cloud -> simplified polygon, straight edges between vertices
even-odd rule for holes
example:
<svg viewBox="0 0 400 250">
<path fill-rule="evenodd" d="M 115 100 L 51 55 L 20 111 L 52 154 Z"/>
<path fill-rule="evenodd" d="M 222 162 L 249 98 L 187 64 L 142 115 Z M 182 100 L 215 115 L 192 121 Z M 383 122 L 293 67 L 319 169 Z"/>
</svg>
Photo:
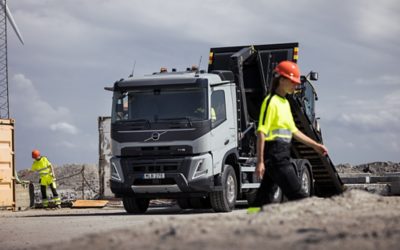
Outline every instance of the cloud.
<svg viewBox="0 0 400 250">
<path fill-rule="evenodd" d="M 68 123 L 64 122 L 60 122 L 58 123 L 52 124 L 50 125 L 50 129 L 54 131 L 60 131 L 66 133 L 73 134 L 77 134 L 78 131 L 76 127 Z"/>
<path fill-rule="evenodd" d="M 359 99 L 348 97 L 347 100 L 343 100 L 337 104 L 336 109 L 330 111 L 329 115 L 328 120 L 337 126 L 341 126 L 352 129 L 355 131 L 374 132 L 374 133 L 378 132 L 397 131 L 400 123 L 400 90 L 394 91 L 381 97 L 377 95 L 375 98 L 363 97 L 367 99 L 360 98 Z M 400 135 L 398 131 L 397 135 Z"/>
<path fill-rule="evenodd" d="M 13 89 L 11 96 L 11 107 L 13 108 L 13 112 L 18 121 L 27 126 L 31 126 L 39 128 L 47 128 L 53 131 L 59 131 L 64 133 L 75 134 L 79 131 L 76 128 L 71 122 L 71 115 L 69 109 L 65 107 L 54 107 L 49 103 L 44 100 L 42 96 L 46 96 L 46 92 L 39 93 L 30 79 L 26 78 L 23 74 L 16 74 L 11 78 L 10 84 Z"/>
<path fill-rule="evenodd" d="M 205 69 L 209 47 L 295 42 L 300 42 L 300 65 L 304 71 L 312 69 L 320 72 L 320 82 L 316 85 L 320 100 L 317 108 L 324 124 L 324 141 L 334 141 L 336 150 L 369 147 L 370 157 L 382 155 L 398 147 L 393 138 L 400 140 L 399 132 L 394 128 L 399 122 L 400 99 L 398 89 L 400 81 L 397 58 L 400 53 L 400 14 L 400 5 L 397 0 L 382 0 L 326 1 L 304 0 L 300 1 L 256 0 L 249 3 L 239 0 L 205 0 L 201 2 L 193 0 L 180 1 L 140 0 L 91 1 L 77 0 L 64 1 L 54 0 L 22 0 L 7 2 L 25 39 L 25 46 L 20 45 L 15 35 L 11 33 L 8 44 L 9 58 L 11 104 L 10 108 L 19 128 L 23 127 L 26 136 L 20 136 L 21 132 L 16 133 L 19 146 L 30 143 L 26 140 L 36 141 L 43 139 L 43 148 L 47 145 L 62 162 L 93 161 L 97 156 L 97 132 L 96 119 L 98 115 L 110 115 L 111 94 L 102 89 L 116 80 L 126 76 L 132 71 L 133 62 L 137 61 L 134 75 L 138 76 L 156 71 L 162 66 L 181 69 L 198 62 L 201 55 Z M 68 151 L 77 150 L 62 142 L 70 142 L 78 146 L 85 145 L 85 154 L 61 154 L 54 146 L 64 147 Z M 379 142 L 380 137 L 393 143 L 385 148 Z M 399 159 L 398 153 L 387 159 Z M 343 137 L 342 142 L 334 138 Z M 353 158 L 362 157 L 354 153 Z"/>
<path fill-rule="evenodd" d="M 357 78 L 355 82 L 356 85 L 365 86 L 400 86 L 400 75 L 381 75 L 381 76 L 373 78 Z"/>
<path fill-rule="evenodd" d="M 74 144 L 70 142 L 66 141 L 63 141 L 59 143 L 59 145 L 66 148 L 73 149 L 77 148 L 78 147 Z"/>
<path fill-rule="evenodd" d="M 398 24 L 400 21 L 399 15 L 400 7 L 397 0 L 383 0 L 378 3 L 375 1 L 362 1 L 354 11 L 357 28 L 358 33 L 364 41 L 383 41 L 381 40 L 389 41 L 387 40 L 393 41 L 397 40 L 400 34 L 400 28 Z"/>
<path fill-rule="evenodd" d="M 339 159 L 339 162 L 363 163 L 371 161 L 389 160 L 394 161 L 398 161 L 398 156 L 400 152 L 400 132 L 398 129 L 400 122 L 400 90 L 396 90 L 381 96 L 378 91 L 373 98 L 366 96 L 357 97 L 347 96 L 346 98 L 338 100 L 334 108 L 325 110 L 321 124 L 324 134 L 324 138 L 333 154 L 333 159 Z"/>
</svg>

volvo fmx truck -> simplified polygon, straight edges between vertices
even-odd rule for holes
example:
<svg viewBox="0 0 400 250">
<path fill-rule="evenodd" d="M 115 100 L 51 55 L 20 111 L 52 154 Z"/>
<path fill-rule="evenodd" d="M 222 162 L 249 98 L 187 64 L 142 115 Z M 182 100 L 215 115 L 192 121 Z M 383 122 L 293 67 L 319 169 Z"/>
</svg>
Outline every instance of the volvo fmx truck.
<svg viewBox="0 0 400 250">
<path fill-rule="evenodd" d="M 268 92 L 274 68 L 282 60 L 298 61 L 298 43 L 211 48 L 208 68 L 208 72 L 187 70 L 182 72 L 165 72 L 155 73 L 141 77 L 131 77 L 117 81 L 113 86 L 105 89 L 113 91 L 111 134 L 112 144 L 111 173 L 110 188 L 115 195 L 122 198 L 125 210 L 129 213 L 143 213 L 148 209 L 150 199 L 176 199 L 181 208 L 211 208 L 217 212 L 229 212 L 234 208 L 237 200 L 246 200 L 252 202 L 260 184 L 254 173 L 256 162 L 256 131 L 261 104 Z M 291 150 L 293 167 L 297 173 L 306 194 L 326 197 L 341 193 L 343 185 L 329 157 L 320 155 L 311 148 L 293 140 Z M 317 96 L 311 80 L 317 80 L 317 74 L 312 72 L 306 76 L 302 76 L 301 88 L 294 94 L 288 97 L 297 127 L 304 133 L 318 142 L 322 142 L 321 132 L 314 109 Z M 283 200 L 281 189 L 277 186 L 269 196 L 270 202 L 279 202 Z"/>
</svg>

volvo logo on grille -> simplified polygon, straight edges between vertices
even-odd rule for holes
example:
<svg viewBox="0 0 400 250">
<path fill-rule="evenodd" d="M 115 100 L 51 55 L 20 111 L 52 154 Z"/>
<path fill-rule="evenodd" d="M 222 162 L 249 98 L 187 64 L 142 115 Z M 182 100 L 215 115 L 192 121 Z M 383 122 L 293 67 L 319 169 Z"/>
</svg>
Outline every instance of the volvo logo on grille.
<svg viewBox="0 0 400 250">
<path fill-rule="evenodd" d="M 153 141 L 157 141 L 159 140 L 161 135 L 165 134 L 168 131 L 162 131 L 160 132 L 154 132 L 150 135 L 152 136 L 150 137 L 145 140 L 144 141 L 146 142 L 151 140 Z"/>
</svg>

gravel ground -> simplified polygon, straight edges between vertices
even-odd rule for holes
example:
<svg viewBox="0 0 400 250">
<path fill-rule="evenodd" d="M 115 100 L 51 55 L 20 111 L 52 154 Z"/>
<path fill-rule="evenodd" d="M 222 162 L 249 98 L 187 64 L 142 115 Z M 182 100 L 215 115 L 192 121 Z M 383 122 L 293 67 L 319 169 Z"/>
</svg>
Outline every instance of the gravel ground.
<svg viewBox="0 0 400 250">
<path fill-rule="evenodd" d="M 190 249 L 198 250 L 203 249 L 305 249 L 397 249 L 400 243 L 400 197 L 384 197 L 357 190 L 350 190 L 339 196 L 331 198 L 311 198 L 300 201 L 265 206 L 263 211 L 257 214 L 251 215 L 244 213 L 210 214 L 193 217 L 181 217 L 177 215 L 152 219 L 140 228 L 111 230 L 107 232 L 88 234 L 62 244 L 42 246 L 34 249 L 82 249 L 86 248 L 97 249 Z"/>
<path fill-rule="evenodd" d="M 103 221 L 104 229 L 100 232 L 82 229 L 82 234 L 74 234 L 70 233 L 71 237 L 61 237 L 54 236 L 60 244 L 54 244 L 34 245 L 24 249 L 80 249 L 84 248 L 97 249 L 192 249 L 196 250 L 205 249 L 323 249 L 397 249 L 400 243 L 400 196 L 385 197 L 358 190 L 349 190 L 342 195 L 331 198 L 320 198 L 314 197 L 300 201 L 265 206 L 263 212 L 253 215 L 247 215 L 244 210 L 231 213 L 218 214 L 210 212 L 190 214 L 178 212 L 161 216 L 149 213 L 144 219 L 136 215 L 125 217 L 123 212 L 115 217 L 108 217 L 109 221 Z M 400 163 L 384 162 L 378 162 L 354 166 L 347 164 L 337 165 L 338 173 L 369 173 L 378 175 L 390 172 L 396 173 L 400 172 Z M 97 173 L 92 171 L 87 176 L 94 180 Z M 68 166 L 66 173 L 60 172 L 59 177 L 72 172 Z M 117 227 L 112 225 L 111 221 L 120 220 Z M 63 183 L 62 187 L 71 187 L 69 183 Z M 62 235 L 63 227 L 57 229 Z M 70 215 L 66 213 L 63 218 L 67 219 Z M 136 219 L 137 225 L 131 226 Z M 64 231 L 65 236 L 69 233 Z M 70 180 L 75 183 L 79 181 Z"/>
</svg>

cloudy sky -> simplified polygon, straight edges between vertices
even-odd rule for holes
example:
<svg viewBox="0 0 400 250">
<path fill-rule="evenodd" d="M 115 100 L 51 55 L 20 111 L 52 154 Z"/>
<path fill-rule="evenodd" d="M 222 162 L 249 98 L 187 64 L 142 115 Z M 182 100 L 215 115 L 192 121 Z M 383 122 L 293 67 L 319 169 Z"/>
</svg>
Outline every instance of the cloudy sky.
<svg viewBox="0 0 400 250">
<path fill-rule="evenodd" d="M 25 46 L 21 45 L 9 26 L 8 41 L 10 111 L 12 118 L 16 119 L 16 159 L 17 169 L 29 168 L 31 163 L 30 153 L 33 148 L 39 148 L 54 164 L 77 163 L 98 163 L 98 140 L 97 117 L 110 115 L 111 93 L 103 90 L 117 79 L 128 77 L 136 60 L 135 76 L 157 71 L 161 66 L 182 69 L 197 63 L 202 55 L 201 68 L 206 68 L 209 47 L 295 42 L 300 42 L 299 64 L 304 73 L 314 70 L 319 72 L 320 79 L 316 84 L 319 98 L 317 110 L 326 144 L 334 163 L 346 163 L 357 164 L 375 161 L 400 161 L 400 73 L 399 69 L 400 43 L 400 2 L 396 0 L 340 0 L 336 1 L 304 0 L 254 0 L 250 1 L 236 0 L 148 0 L 144 1 L 134 0 L 8 0 L 8 4 L 25 39 Z"/>
</svg>

